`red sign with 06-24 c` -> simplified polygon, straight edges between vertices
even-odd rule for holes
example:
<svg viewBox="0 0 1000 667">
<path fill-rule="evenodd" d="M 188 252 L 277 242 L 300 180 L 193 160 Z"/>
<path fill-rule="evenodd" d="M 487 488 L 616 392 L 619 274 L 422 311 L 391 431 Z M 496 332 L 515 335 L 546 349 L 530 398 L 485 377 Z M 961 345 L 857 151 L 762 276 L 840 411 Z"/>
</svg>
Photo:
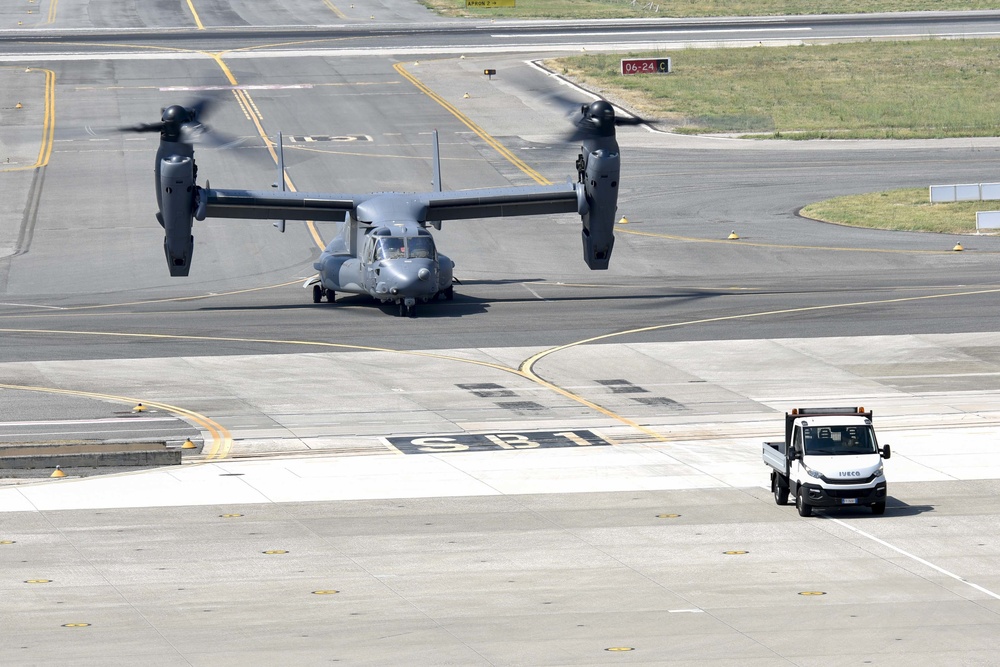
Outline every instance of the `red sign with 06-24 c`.
<svg viewBox="0 0 1000 667">
<path fill-rule="evenodd" d="M 665 74 L 671 72 L 671 63 L 670 58 L 633 58 L 633 59 L 621 59 L 621 74 L 625 75 L 638 74 Z"/>
</svg>

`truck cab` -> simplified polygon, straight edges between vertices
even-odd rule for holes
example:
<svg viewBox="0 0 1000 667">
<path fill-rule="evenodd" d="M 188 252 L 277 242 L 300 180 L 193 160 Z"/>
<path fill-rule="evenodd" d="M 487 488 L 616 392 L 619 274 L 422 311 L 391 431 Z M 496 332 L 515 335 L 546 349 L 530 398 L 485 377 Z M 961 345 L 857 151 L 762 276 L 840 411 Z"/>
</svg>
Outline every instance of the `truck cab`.
<svg viewBox="0 0 1000 667">
<path fill-rule="evenodd" d="M 776 504 L 785 505 L 791 493 L 801 516 L 810 516 L 814 507 L 829 508 L 856 505 L 870 505 L 874 514 L 884 514 L 887 494 L 887 485 L 882 461 L 891 455 L 889 445 L 879 448 L 872 420 L 872 413 L 860 408 L 799 408 L 786 413 L 785 441 L 781 442 L 765 442 L 763 446 L 763 460 L 771 469 L 771 484 Z"/>
</svg>

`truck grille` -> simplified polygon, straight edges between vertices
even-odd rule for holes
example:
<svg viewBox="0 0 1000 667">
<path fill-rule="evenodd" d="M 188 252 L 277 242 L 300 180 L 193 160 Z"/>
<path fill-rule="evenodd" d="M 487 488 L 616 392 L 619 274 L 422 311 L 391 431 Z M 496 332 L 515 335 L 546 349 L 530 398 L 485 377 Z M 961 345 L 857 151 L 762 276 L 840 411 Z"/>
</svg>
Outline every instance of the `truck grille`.
<svg viewBox="0 0 1000 667">
<path fill-rule="evenodd" d="M 874 481 L 876 477 L 872 475 L 865 478 L 828 478 L 824 475 L 822 479 L 829 484 L 840 485 L 855 485 L 868 484 Z M 852 496 L 844 496 L 848 498 Z"/>
</svg>

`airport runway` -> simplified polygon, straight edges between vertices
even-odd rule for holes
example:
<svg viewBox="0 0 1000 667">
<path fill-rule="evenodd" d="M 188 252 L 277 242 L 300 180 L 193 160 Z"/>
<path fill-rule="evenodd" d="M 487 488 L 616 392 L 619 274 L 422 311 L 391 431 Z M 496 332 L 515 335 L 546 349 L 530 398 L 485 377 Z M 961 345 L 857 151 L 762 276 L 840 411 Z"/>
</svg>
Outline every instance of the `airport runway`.
<svg viewBox="0 0 1000 667">
<path fill-rule="evenodd" d="M 128 58 L 119 43 L 104 47 L 45 46 L 66 56 L 32 63 L 0 61 L 0 88 L 18 96 L 22 110 L 0 103 L 0 185 L 0 437 L 33 439 L 89 433 L 197 439 L 199 446 L 179 468 L 57 480 L 5 479 L 0 491 L 1 653 L 19 664 L 397 664 L 967 664 L 990 664 L 1000 647 L 997 423 L 1000 418 L 999 239 L 853 230 L 801 219 L 798 207 L 837 194 L 992 179 L 1000 141 L 779 143 L 678 137 L 623 129 L 622 216 L 610 271 L 589 272 L 581 258 L 578 218 L 447 223 L 434 236 L 462 279 L 454 301 L 429 304 L 411 321 L 356 296 L 316 306 L 301 287 L 319 250 L 312 232 L 297 224 L 281 235 L 265 222 L 198 222 L 191 277 L 168 278 L 152 192 L 153 138 L 104 133 L 102 129 L 156 120 L 161 106 L 223 87 L 212 124 L 246 139 L 236 150 L 198 150 L 200 177 L 218 187 L 268 187 L 276 173 L 263 139 L 285 132 L 287 173 L 298 190 L 352 192 L 430 187 L 430 130 L 441 132 L 445 186 L 458 188 L 560 181 L 573 174 L 574 150 L 558 141 L 565 124 L 549 93 L 567 88 L 531 61 L 546 53 L 414 59 L 388 50 L 355 55 L 297 45 L 275 53 Z M 861 404 L 873 410 L 881 439 L 892 444 L 889 509 L 883 518 L 850 512 L 806 520 L 771 501 L 759 442 L 779 435 L 783 410 L 815 404 Z M 60 1 L 57 16 L 75 16 L 72 28 L 184 25 L 179 16 L 86 26 L 100 4 Z M 415 20 L 410 3 L 385 3 L 397 21 Z M 536 171 L 521 171 L 505 150 Z"/>
</svg>

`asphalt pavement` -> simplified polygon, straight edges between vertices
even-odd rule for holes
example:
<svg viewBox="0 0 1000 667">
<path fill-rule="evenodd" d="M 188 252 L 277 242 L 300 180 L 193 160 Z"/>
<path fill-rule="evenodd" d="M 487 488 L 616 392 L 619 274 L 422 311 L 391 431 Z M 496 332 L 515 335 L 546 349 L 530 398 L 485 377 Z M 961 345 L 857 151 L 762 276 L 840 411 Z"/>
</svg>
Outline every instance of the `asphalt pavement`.
<svg viewBox="0 0 1000 667">
<path fill-rule="evenodd" d="M 261 135 L 312 137 L 286 149 L 287 174 L 298 190 L 340 193 L 430 188 L 430 130 L 440 131 L 446 188 L 562 181 L 574 174 L 575 148 L 560 141 L 566 118 L 552 103 L 553 90 L 587 99 L 535 64 L 546 53 L 420 57 L 373 50 L 358 56 L 298 44 L 236 56 L 127 49 L 127 38 L 110 46 L 45 45 L 61 57 L 0 69 L 0 88 L 22 93 L 21 116 L 3 106 L 0 145 L 12 160 L 0 173 L 0 419 L 4 439 L 151 437 L 165 428 L 205 444 L 179 467 L 50 480 L 0 479 L 0 589 L 5 592 L 0 651 L 18 664 L 244 664 L 248 663 L 449 664 L 990 664 L 998 649 L 997 430 L 1000 408 L 998 239 L 857 230 L 802 219 L 798 207 L 835 194 L 991 179 L 1000 143 L 993 139 L 911 142 L 762 142 L 670 136 L 638 128 L 622 129 L 621 216 L 611 270 L 590 273 L 581 258 L 579 221 L 574 216 L 447 223 L 434 239 L 456 263 L 456 300 L 427 305 L 416 319 L 401 318 L 359 296 L 317 306 L 301 286 L 333 225 L 291 225 L 283 236 L 266 222 L 196 222 L 193 270 L 186 280 L 167 276 L 152 189 L 155 138 L 104 131 L 157 119 L 160 107 L 225 86 L 210 122 L 245 141 L 230 151 L 198 150 L 199 178 L 217 187 L 268 188 L 277 174 Z M 772 501 L 759 443 L 780 434 L 784 410 L 819 403 L 872 408 L 881 440 L 892 444 L 887 515 L 858 510 L 806 519 Z M 193 3 L 207 24 L 284 24 L 295 8 L 208 10 Z M 193 17 L 145 6 L 104 21 L 112 27 L 179 26 Z M 54 19 L 90 29 L 102 15 L 63 0 Z M 411 3 L 358 3 L 358 10 L 413 21 Z M 535 169 L 524 172 L 499 147 Z"/>
</svg>

